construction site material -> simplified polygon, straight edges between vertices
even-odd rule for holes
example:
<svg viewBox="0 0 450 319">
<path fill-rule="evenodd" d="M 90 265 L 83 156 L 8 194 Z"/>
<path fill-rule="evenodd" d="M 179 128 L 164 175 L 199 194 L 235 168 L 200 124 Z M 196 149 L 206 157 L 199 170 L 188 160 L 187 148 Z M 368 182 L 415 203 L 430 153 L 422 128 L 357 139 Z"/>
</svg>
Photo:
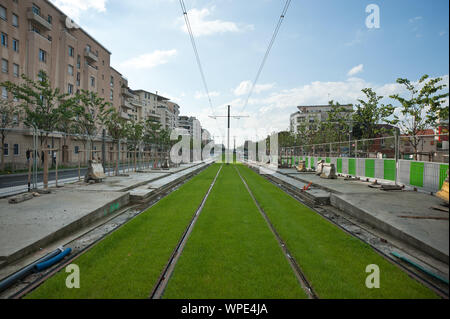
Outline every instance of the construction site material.
<svg viewBox="0 0 450 319">
<path fill-rule="evenodd" d="M 62 251 L 57 255 L 47 260 L 41 262 L 35 265 L 34 268 L 38 272 L 43 270 L 62 260 L 65 257 L 71 253 L 72 249 L 70 248 L 66 248 L 66 249 Z"/>
<path fill-rule="evenodd" d="M 94 160 L 89 160 L 89 164 L 88 169 L 84 178 L 84 181 L 87 183 L 92 180 L 96 182 L 100 182 L 103 180 L 102 179 L 106 178 L 102 164 Z"/>
<path fill-rule="evenodd" d="M 439 280 L 444 283 L 449 284 L 449 280 L 446 279 L 436 274 L 421 266 L 407 258 L 394 251 L 395 252 L 391 252 L 392 255 L 406 262 L 430 276 L 435 278 Z"/>
<path fill-rule="evenodd" d="M 29 274 L 35 271 L 35 266 L 40 263 L 44 262 L 56 256 L 62 252 L 62 250 L 61 249 L 57 249 L 52 252 L 32 263 L 11 275 L 6 278 L 0 282 L 0 292 L 4 291 L 16 282 L 21 279 L 25 277 Z"/>
<path fill-rule="evenodd" d="M 337 179 L 336 172 L 336 170 L 334 164 L 328 163 L 323 163 L 322 166 L 322 172 L 320 175 L 321 178 L 330 179 Z"/>
<path fill-rule="evenodd" d="M 321 161 L 318 161 L 316 169 L 316 175 L 320 175 L 319 176 L 321 175 L 323 171 L 323 167 L 325 162 L 324 160 L 319 160 Z"/>
<path fill-rule="evenodd" d="M 9 198 L 8 203 L 12 204 L 16 204 L 28 200 L 32 199 L 34 197 L 33 194 L 29 193 L 25 193 L 23 194 L 17 195 L 13 197 Z"/>
<path fill-rule="evenodd" d="M 297 171 L 300 172 L 306 172 L 307 168 L 306 170 L 306 166 L 305 161 L 300 160 L 302 161 L 299 162 L 299 164 L 296 168 Z"/>
<path fill-rule="evenodd" d="M 448 168 L 446 174 L 447 176 L 445 180 L 442 185 L 441 190 L 436 193 L 436 196 L 443 200 L 447 203 L 449 203 L 449 171 Z"/>
</svg>

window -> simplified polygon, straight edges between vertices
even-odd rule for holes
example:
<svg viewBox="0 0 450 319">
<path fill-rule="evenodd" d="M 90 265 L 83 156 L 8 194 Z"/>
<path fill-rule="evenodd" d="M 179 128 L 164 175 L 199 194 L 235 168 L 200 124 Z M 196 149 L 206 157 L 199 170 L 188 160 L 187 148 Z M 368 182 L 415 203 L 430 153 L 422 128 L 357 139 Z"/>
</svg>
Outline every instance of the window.
<svg viewBox="0 0 450 319">
<path fill-rule="evenodd" d="M 2 72 L 4 73 L 8 73 L 8 60 L 4 59 L 2 59 Z"/>
<path fill-rule="evenodd" d="M 45 51 L 41 49 L 39 49 L 39 61 L 44 62 L 46 62 L 46 51 Z"/>
<path fill-rule="evenodd" d="M 13 154 L 16 156 L 20 155 L 19 154 L 19 144 L 13 144 Z"/>
<path fill-rule="evenodd" d="M 86 45 L 86 50 L 87 52 L 91 52 L 91 46 L 90 45 Z"/>
<path fill-rule="evenodd" d="M 80 63 L 81 60 L 80 55 L 77 55 L 77 68 L 80 69 L 80 65 L 81 61 Z"/>
<path fill-rule="evenodd" d="M 52 16 L 50 15 L 49 14 L 47 20 L 49 24 L 52 24 Z"/>
<path fill-rule="evenodd" d="M 20 26 L 18 24 L 18 16 L 15 14 L 13 14 L 12 17 L 12 25 L 16 27 Z"/>
<path fill-rule="evenodd" d="M 68 53 L 69 51 L 69 55 L 70 57 L 74 57 L 74 48 L 70 46 L 67 48 L 69 49 Z"/>
<path fill-rule="evenodd" d="M 2 91 L 1 89 L 2 98 L 4 99 L 7 99 L 8 97 L 8 95 L 6 87 L 1 87 Z"/>
<path fill-rule="evenodd" d="M 68 72 L 70 76 L 73 76 L 74 74 L 74 69 L 72 65 L 68 65 Z"/>
<path fill-rule="evenodd" d="M 104 74 L 102 74 L 102 80 L 104 80 Z"/>
<path fill-rule="evenodd" d="M 81 73 L 77 72 L 76 81 L 76 85 L 79 86 L 80 86 L 80 74 Z"/>
<path fill-rule="evenodd" d="M 32 31 L 39 34 L 41 33 L 39 28 L 34 24 L 32 24 Z"/>
<path fill-rule="evenodd" d="M 91 82 L 91 86 L 94 87 L 95 87 L 95 77 L 90 76 L 92 77 L 90 78 Z"/>
<path fill-rule="evenodd" d="M 19 40 L 15 39 L 14 38 L 12 42 L 13 48 L 13 49 L 15 52 L 19 52 Z"/>
<path fill-rule="evenodd" d="M 19 65 L 17 64 L 13 64 L 13 74 L 15 77 L 19 77 Z"/>
<path fill-rule="evenodd" d="M 9 154 L 9 145 L 6 143 L 5 143 L 3 148 L 3 152 L 5 156 L 8 156 Z"/>
<path fill-rule="evenodd" d="M 34 14 L 40 15 L 40 8 L 34 4 L 32 6 L 32 12 L 36 13 Z"/>
<path fill-rule="evenodd" d="M 4 20 L 7 20 L 6 8 L 0 5 L 0 18 Z"/>
<path fill-rule="evenodd" d="M 110 86 L 113 87 L 114 85 L 114 78 L 115 77 L 111 76 L 110 81 Z"/>
<path fill-rule="evenodd" d="M 8 38 L 7 34 L 6 34 L 2 32 L 1 35 L 1 45 L 5 47 L 9 46 L 8 45 Z"/>
<path fill-rule="evenodd" d="M 75 154 L 78 154 L 79 152 L 79 146 L 75 146 L 74 150 Z"/>
<path fill-rule="evenodd" d="M 68 84 L 68 92 L 69 94 L 73 94 L 73 85 L 72 84 Z"/>
<path fill-rule="evenodd" d="M 19 115 L 15 114 L 13 116 L 13 122 L 14 124 L 18 124 L 18 116 Z"/>
<path fill-rule="evenodd" d="M 110 100 L 113 100 L 113 91 L 111 88 L 110 93 Z"/>
</svg>

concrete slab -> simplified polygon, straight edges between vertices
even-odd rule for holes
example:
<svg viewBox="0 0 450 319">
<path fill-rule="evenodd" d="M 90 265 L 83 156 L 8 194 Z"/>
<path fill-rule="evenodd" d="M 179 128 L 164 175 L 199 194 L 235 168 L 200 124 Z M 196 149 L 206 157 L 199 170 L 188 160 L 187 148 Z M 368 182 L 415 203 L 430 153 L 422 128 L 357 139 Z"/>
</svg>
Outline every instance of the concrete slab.
<svg viewBox="0 0 450 319">
<path fill-rule="evenodd" d="M 404 191 L 386 192 L 376 189 L 377 193 L 369 194 L 332 194 L 330 199 L 332 205 L 363 221 L 368 224 L 389 234 L 419 249 L 448 264 L 449 262 L 449 213 L 431 209 L 431 206 L 440 204 L 440 200 L 434 196 L 422 193 L 410 191 Z M 431 219 L 437 217 L 446 219 Z M 419 219 L 412 217 L 422 217 Z"/>
<path fill-rule="evenodd" d="M 344 177 L 339 177 L 336 179 L 327 179 L 321 178 L 317 175 L 309 173 L 305 173 L 295 172 L 285 170 L 285 174 L 296 179 L 306 183 L 312 182 L 314 186 L 319 187 L 330 192 L 338 194 L 371 193 L 379 193 L 379 190 L 372 188 L 368 187 L 370 182 L 350 180 L 344 180 Z"/>
<path fill-rule="evenodd" d="M 0 261 L 9 263 L 43 247 L 49 243 L 79 228 L 116 211 L 129 203 L 129 193 L 107 192 L 87 192 L 74 189 L 52 189 L 52 193 L 40 196 L 28 201 L 12 205 L 7 203 L 7 199 L 0 199 Z"/>
<path fill-rule="evenodd" d="M 68 187 L 80 189 L 84 191 L 93 192 L 124 192 L 137 187 L 147 184 L 148 182 L 156 180 L 169 175 L 169 172 L 154 172 L 152 173 L 129 173 L 128 176 L 113 176 L 105 178 L 102 183 L 88 184 L 81 182 L 75 183 Z"/>
</svg>

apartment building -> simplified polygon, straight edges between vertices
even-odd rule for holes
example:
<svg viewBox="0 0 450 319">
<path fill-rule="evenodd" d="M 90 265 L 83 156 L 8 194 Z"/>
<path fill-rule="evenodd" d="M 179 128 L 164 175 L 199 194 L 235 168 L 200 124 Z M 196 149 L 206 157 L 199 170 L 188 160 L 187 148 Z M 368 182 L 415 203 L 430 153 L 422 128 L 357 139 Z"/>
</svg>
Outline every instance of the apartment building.
<svg viewBox="0 0 450 319">
<path fill-rule="evenodd" d="M 311 123 L 309 124 L 325 121 L 328 119 L 328 113 L 331 109 L 331 105 L 310 105 L 306 106 L 297 106 L 298 111 L 290 115 L 290 128 L 291 132 L 297 132 L 300 125 L 306 124 Z M 349 104 L 345 105 L 340 105 L 348 112 L 353 112 L 353 107 Z"/>
<path fill-rule="evenodd" d="M 199 120 L 194 117 L 184 116 L 179 116 L 178 119 L 178 126 L 187 130 L 191 136 L 197 136 L 201 137 L 202 129 L 201 125 Z"/>
<path fill-rule="evenodd" d="M 110 67 L 110 60 L 111 52 L 84 30 L 74 25 L 66 15 L 50 2 L 46 0 L 1 0 L 0 5 L 0 57 L 1 63 L 0 82 L 9 81 L 16 83 L 22 82 L 21 75 L 24 74 L 32 80 L 38 80 L 39 70 L 46 72 L 53 87 L 58 87 L 62 92 L 73 94 L 82 90 L 87 90 L 95 92 L 118 109 L 123 105 L 123 95 L 120 88 L 127 82 L 120 73 Z M 7 156 L 6 162 L 22 163 L 26 161 L 25 151 L 30 148 L 32 144 L 31 134 L 12 135 L 8 144 L 3 146 L 4 152 Z M 65 161 L 74 162 L 78 161 L 79 152 L 70 151 L 65 157 Z M 65 148 L 78 150 L 81 146 L 69 140 Z M 58 145 L 61 135 L 52 135 L 52 146 Z M 12 98 L 3 86 L 1 92 L 1 98 L 8 99 Z"/>
</svg>

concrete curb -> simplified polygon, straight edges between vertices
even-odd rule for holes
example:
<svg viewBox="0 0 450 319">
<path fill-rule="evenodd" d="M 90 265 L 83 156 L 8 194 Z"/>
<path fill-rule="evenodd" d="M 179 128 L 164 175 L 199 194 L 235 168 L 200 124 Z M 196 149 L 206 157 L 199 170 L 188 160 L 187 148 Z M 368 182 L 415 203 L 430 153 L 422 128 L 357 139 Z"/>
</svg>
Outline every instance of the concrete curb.
<svg viewBox="0 0 450 319">
<path fill-rule="evenodd" d="M 449 263 L 449 256 L 433 247 L 409 235 L 403 231 L 372 215 L 364 209 L 355 206 L 348 202 L 340 196 L 332 193 L 330 199 L 331 205 L 345 212 L 361 221 L 381 230 L 394 237 L 415 247 L 425 253 L 447 264 Z"/>
<path fill-rule="evenodd" d="M 4 266 L 30 254 L 49 244 L 82 228 L 89 225 L 95 221 L 117 211 L 122 207 L 128 205 L 129 201 L 129 193 L 126 192 L 117 199 L 113 200 L 82 217 L 46 236 L 22 249 L 15 252 L 11 255 L 5 256 L 4 261 L 1 266 Z"/>
</svg>

